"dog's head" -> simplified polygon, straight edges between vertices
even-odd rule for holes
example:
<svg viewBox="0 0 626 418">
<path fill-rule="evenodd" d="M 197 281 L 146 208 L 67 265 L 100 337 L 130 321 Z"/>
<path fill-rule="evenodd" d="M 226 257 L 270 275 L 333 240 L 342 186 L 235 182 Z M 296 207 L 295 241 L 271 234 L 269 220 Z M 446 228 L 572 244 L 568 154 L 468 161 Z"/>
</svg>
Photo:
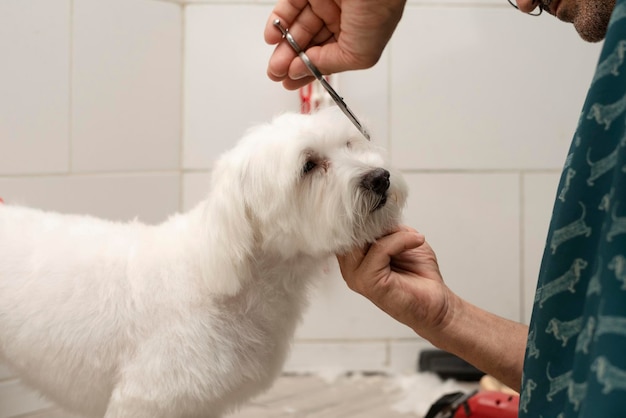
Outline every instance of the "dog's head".
<svg viewBox="0 0 626 418">
<path fill-rule="evenodd" d="M 406 184 L 398 173 L 390 172 L 379 150 L 371 142 L 367 141 L 338 109 L 330 108 L 312 115 L 286 114 L 279 116 L 270 123 L 253 128 L 235 148 L 223 155 L 214 168 L 212 206 L 223 213 L 213 220 L 226 225 L 212 225 L 212 229 L 226 227 L 225 236 L 235 248 L 224 249 L 239 259 L 252 254 L 255 248 L 280 260 L 302 255 L 320 257 L 347 250 L 354 246 L 371 242 L 399 223 L 407 192 Z"/>
</svg>

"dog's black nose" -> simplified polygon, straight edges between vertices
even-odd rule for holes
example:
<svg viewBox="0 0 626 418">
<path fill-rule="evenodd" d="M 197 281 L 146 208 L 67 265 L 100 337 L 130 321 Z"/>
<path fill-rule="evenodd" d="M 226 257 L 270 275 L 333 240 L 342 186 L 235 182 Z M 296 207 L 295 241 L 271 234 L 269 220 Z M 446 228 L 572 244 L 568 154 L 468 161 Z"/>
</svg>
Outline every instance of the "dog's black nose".
<svg viewBox="0 0 626 418">
<path fill-rule="evenodd" d="M 367 173 L 363 178 L 361 183 L 362 187 L 375 193 L 382 196 L 388 189 L 390 185 L 390 180 L 389 182 L 390 175 L 389 171 L 382 168 L 377 168 Z"/>
</svg>

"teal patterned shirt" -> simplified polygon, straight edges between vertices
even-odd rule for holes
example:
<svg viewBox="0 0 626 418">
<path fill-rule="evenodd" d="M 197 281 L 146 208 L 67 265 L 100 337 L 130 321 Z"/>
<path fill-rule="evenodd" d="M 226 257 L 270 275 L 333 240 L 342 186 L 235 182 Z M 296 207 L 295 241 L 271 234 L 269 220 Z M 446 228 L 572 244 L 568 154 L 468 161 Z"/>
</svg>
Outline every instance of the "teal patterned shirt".
<svg viewBox="0 0 626 418">
<path fill-rule="evenodd" d="M 558 189 L 538 282 L 526 351 L 519 417 L 538 418 L 626 418 L 626 58 L 626 0 L 617 0 L 610 22 L 598 64 L 565 165 Z"/>
</svg>

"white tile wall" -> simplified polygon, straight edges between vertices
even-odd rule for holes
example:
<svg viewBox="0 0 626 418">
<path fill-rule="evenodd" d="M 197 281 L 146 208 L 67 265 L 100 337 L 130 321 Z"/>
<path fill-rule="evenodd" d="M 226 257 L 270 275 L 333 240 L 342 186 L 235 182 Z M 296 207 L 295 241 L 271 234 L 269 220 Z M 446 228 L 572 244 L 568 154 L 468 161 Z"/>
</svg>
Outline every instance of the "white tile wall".
<svg viewBox="0 0 626 418">
<path fill-rule="evenodd" d="M 397 166 L 408 169 L 554 169 L 562 166 L 598 55 L 598 45 L 587 44 L 578 39 L 572 28 L 564 24 L 526 16 L 510 8 L 409 6 L 391 44 L 390 77 L 391 128 L 393 161 Z"/>
<path fill-rule="evenodd" d="M 185 8 L 185 78 L 184 167 L 190 169 L 207 169 L 220 153 L 232 147 L 251 124 L 263 122 L 280 112 L 299 109 L 298 93 L 285 91 L 266 77 L 266 65 L 273 47 L 264 44 L 263 31 L 272 6 L 244 4 L 191 5 Z"/>
<path fill-rule="evenodd" d="M 0 188 L 3 198 L 7 203 L 16 204 L 69 213 L 86 213 L 119 221 L 127 221 L 139 218 L 144 222 L 155 223 L 165 220 L 167 216 L 179 210 L 180 181 L 178 173 L 164 173 L 54 176 L 0 178 Z"/>
<path fill-rule="evenodd" d="M 344 341 L 342 342 L 299 342 L 298 349 L 293 351 L 285 366 L 285 370 L 291 372 L 317 372 L 330 378 L 348 370 L 385 370 L 387 365 L 387 345 L 381 341 L 364 341 L 350 342 Z"/>
<path fill-rule="evenodd" d="M 0 6 L 0 174 L 50 173 L 67 171 L 69 162 L 69 120 L 70 14 L 70 0 L 2 0 Z"/>
<path fill-rule="evenodd" d="M 72 119 L 72 168 L 81 171 L 126 171 L 178 169 L 180 159 L 182 59 L 182 12 L 179 5 L 149 0 L 76 0 L 74 4 L 73 16 Z"/>
<path fill-rule="evenodd" d="M 263 43 L 262 30 L 275 0 L 3 0 L 0 5 L 0 196 L 8 201 L 57 211 L 87 213 L 121 221 L 137 217 L 146 222 L 159 222 L 176 210 L 188 210 L 207 195 L 212 161 L 223 151 L 231 147 L 249 125 L 269 119 L 278 112 L 299 109 L 298 92 L 287 92 L 264 76 L 271 47 Z M 373 69 L 336 75 L 333 81 L 355 112 L 366 121 L 377 143 L 389 149 L 391 161 L 404 172 L 411 189 L 405 221 L 423 231 L 436 251 L 447 283 L 467 300 L 509 318 L 528 322 L 535 284 L 558 177 L 600 47 L 580 41 L 572 28 L 547 16 L 537 19 L 517 13 L 503 0 L 409 0 L 403 20 L 379 63 Z M 326 276 L 320 277 L 285 369 L 289 371 L 387 370 L 399 372 L 415 369 L 419 350 L 431 346 L 358 295 L 348 290 L 331 259 Z M 43 405 L 37 396 L 20 388 L 9 372 L 0 364 L 0 418 L 31 411 Z"/>
<path fill-rule="evenodd" d="M 210 172 L 189 172 L 184 175 L 183 180 L 183 187 L 182 206 L 185 211 L 192 209 L 195 205 L 206 198 L 209 192 L 210 178 Z"/>
</svg>

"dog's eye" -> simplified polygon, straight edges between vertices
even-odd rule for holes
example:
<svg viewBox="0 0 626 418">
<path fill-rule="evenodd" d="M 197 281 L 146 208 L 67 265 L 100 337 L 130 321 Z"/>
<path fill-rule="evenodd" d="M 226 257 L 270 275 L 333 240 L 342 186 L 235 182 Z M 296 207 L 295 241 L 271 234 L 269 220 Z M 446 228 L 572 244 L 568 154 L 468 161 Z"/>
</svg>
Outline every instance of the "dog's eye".
<svg viewBox="0 0 626 418">
<path fill-rule="evenodd" d="M 310 160 L 308 161 L 307 161 L 303 167 L 303 174 L 306 174 L 311 171 L 316 167 L 316 163 L 314 161 Z"/>
</svg>

